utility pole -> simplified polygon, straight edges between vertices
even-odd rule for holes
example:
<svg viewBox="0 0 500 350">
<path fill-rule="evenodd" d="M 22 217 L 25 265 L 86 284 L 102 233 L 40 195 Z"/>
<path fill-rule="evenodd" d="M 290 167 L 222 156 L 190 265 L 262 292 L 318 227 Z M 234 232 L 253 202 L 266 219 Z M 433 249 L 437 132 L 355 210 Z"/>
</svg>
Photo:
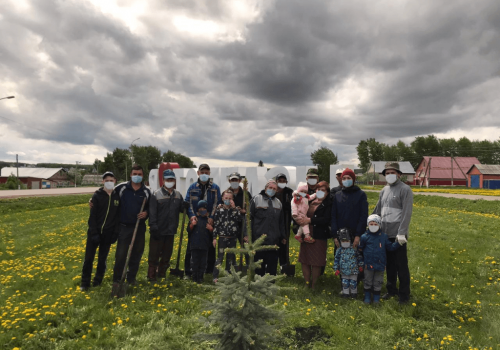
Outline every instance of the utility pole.
<svg viewBox="0 0 500 350">
<path fill-rule="evenodd" d="M 18 190 L 20 190 L 19 175 L 19 167 L 18 158 L 18 154 L 16 154 L 16 159 L 17 175 L 17 180 Z"/>
<path fill-rule="evenodd" d="M 454 157 L 453 159 L 453 153 L 451 153 L 451 186 L 453 186 L 454 185 L 453 180 L 453 168 L 454 166 L 453 161 Z"/>
<path fill-rule="evenodd" d="M 78 161 L 76 161 L 75 176 L 75 189 L 77 186 L 77 177 L 78 167 L 77 167 L 79 163 L 82 163 Z"/>
</svg>

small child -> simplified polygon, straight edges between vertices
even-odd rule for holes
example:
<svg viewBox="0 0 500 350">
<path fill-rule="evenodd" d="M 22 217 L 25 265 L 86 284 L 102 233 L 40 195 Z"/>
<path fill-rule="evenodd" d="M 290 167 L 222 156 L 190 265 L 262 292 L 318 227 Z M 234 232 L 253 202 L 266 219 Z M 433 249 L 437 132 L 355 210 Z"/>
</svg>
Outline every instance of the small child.
<svg viewBox="0 0 500 350">
<path fill-rule="evenodd" d="M 219 237 L 218 257 L 213 272 L 213 282 L 218 283 L 219 267 L 223 263 L 225 252 L 225 248 L 235 248 L 237 240 L 241 232 L 240 224 L 242 221 L 243 216 L 240 212 L 241 208 L 235 207 L 234 198 L 234 193 L 230 190 L 226 190 L 222 196 L 223 204 L 218 206 L 214 215 L 213 246 L 216 247 L 217 241 L 217 237 Z M 236 265 L 236 258 L 234 253 L 227 253 L 226 258 L 226 271 L 230 272 L 230 267 Z M 247 241 L 246 234 L 243 241 Z"/>
<path fill-rule="evenodd" d="M 335 255 L 334 264 L 335 276 L 341 274 L 342 282 L 342 298 L 349 298 L 349 293 L 352 299 L 357 299 L 357 282 L 358 272 L 363 272 L 363 256 L 356 250 L 352 247 L 351 240 L 351 234 L 348 228 L 343 228 L 339 230 L 339 239 L 341 243 L 341 247 L 338 248 Z"/>
<path fill-rule="evenodd" d="M 380 294 L 383 282 L 386 265 L 386 251 L 393 251 L 399 248 L 401 244 L 397 242 L 392 243 L 389 239 L 387 235 L 380 230 L 381 216 L 374 214 L 369 216 L 367 220 L 368 230 L 362 235 L 360 240 L 359 249 L 363 251 L 364 261 L 364 304 L 370 304 L 372 292 L 374 305 L 380 304 Z"/>
<path fill-rule="evenodd" d="M 188 232 L 189 238 L 189 248 L 191 251 L 191 258 L 192 280 L 197 283 L 202 283 L 205 270 L 206 270 L 207 266 L 208 251 L 211 243 L 211 239 L 213 228 L 208 222 L 209 214 L 207 208 L 207 201 L 203 200 L 198 201 L 198 210 L 196 214 L 197 220 L 198 221 L 190 223 Z"/>
<path fill-rule="evenodd" d="M 309 208 L 309 201 L 316 199 L 316 194 L 308 195 L 308 186 L 305 184 L 299 184 L 297 190 L 293 192 L 293 198 L 291 202 L 292 216 L 296 220 L 299 216 L 307 217 L 307 213 Z M 309 243 L 314 243 L 315 241 L 310 235 L 309 224 L 300 226 L 295 237 L 300 243 L 304 242 Z"/>
</svg>

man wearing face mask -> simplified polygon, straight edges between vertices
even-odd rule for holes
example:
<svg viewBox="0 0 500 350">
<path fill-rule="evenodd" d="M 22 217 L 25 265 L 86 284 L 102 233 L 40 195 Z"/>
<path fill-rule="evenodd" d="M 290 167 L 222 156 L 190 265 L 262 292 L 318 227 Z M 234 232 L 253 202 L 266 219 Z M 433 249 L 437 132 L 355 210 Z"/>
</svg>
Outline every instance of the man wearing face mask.
<svg viewBox="0 0 500 350">
<path fill-rule="evenodd" d="M 410 294 L 410 275 L 407 256 L 407 246 L 406 244 L 408 237 L 413 205 L 413 192 L 409 186 L 400 181 L 401 173 L 398 163 L 393 163 L 387 162 L 382 173 L 385 177 L 388 184 L 384 187 L 380 193 L 378 202 L 372 214 L 380 215 L 382 219 L 381 229 L 387 234 L 391 242 L 397 241 L 401 244 L 405 244 L 399 249 L 392 252 L 387 252 L 387 293 L 381 298 L 388 299 L 398 295 L 400 304 L 405 304 L 409 302 Z M 396 282 L 399 277 L 399 290 Z"/>
<path fill-rule="evenodd" d="M 180 192 L 174 189 L 176 182 L 176 176 L 172 170 L 168 169 L 163 172 L 164 186 L 153 193 L 150 201 L 149 212 L 150 216 L 149 221 L 151 238 L 149 244 L 149 255 L 148 260 L 149 266 L 147 275 L 148 281 L 155 281 L 159 278 L 165 278 L 168 269 L 170 265 L 170 260 L 173 250 L 174 236 L 177 231 L 179 223 L 179 216 L 184 208 L 184 203 L 183 198 Z"/>
<path fill-rule="evenodd" d="M 345 169 L 341 168 L 340 168 L 338 169 L 337 169 L 335 174 L 337 182 L 338 182 L 338 186 L 334 187 L 331 188 L 330 193 L 330 194 L 333 200 L 334 197 L 336 195 L 334 194 L 342 190 L 343 186 L 342 185 L 342 174 Z"/>
<path fill-rule="evenodd" d="M 133 165 L 131 173 L 131 181 L 122 183 L 116 186 L 115 190 L 118 194 L 121 202 L 120 215 L 120 231 L 115 256 L 115 261 L 113 277 L 114 290 L 118 290 L 126 260 L 129 247 L 138 218 L 139 223 L 128 267 L 128 271 L 126 276 L 128 284 L 135 284 L 137 274 L 145 245 L 146 220 L 148 216 L 149 202 L 151 196 L 151 192 L 143 183 L 143 168 L 139 165 Z M 141 209 L 144 199 L 146 199 L 144 209 L 141 213 Z"/>
<path fill-rule="evenodd" d="M 319 177 L 318 170 L 315 168 L 309 168 L 307 171 L 306 179 L 308 186 L 308 194 L 311 195 L 315 193 L 316 193 L 317 185 L 319 181 Z"/>
<path fill-rule="evenodd" d="M 289 241 L 292 218 L 291 202 L 293 194 L 293 190 L 287 186 L 288 181 L 286 175 L 282 173 L 275 176 L 278 187 L 276 193 L 276 198 L 278 198 L 282 204 L 283 207 L 285 234 Z M 282 270 L 286 266 L 289 254 L 289 249 L 286 244 L 279 242 L 278 247 L 279 263 Z"/>
<path fill-rule="evenodd" d="M 213 217 L 218 204 L 222 203 L 220 190 L 219 186 L 210 180 L 210 168 L 208 164 L 201 164 L 197 173 L 199 177 L 197 182 L 190 185 L 186 194 L 185 201 L 189 204 L 188 215 L 192 226 L 196 225 L 197 223 L 198 202 L 202 200 L 207 201 L 208 223 L 211 229 L 213 226 Z M 216 258 L 216 252 L 214 247 L 211 244 L 208 251 L 207 266 L 206 273 L 212 274 Z M 191 255 L 189 239 L 185 257 L 185 272 L 187 277 L 191 277 Z"/>
<path fill-rule="evenodd" d="M 284 216 L 282 203 L 277 199 L 275 195 L 278 188 L 277 184 L 274 180 L 270 180 L 265 184 L 265 189 L 253 198 L 250 205 L 250 211 L 252 234 L 252 239 L 255 241 L 263 235 L 267 235 L 264 242 L 265 245 L 276 245 L 280 242 L 286 245 L 286 239 L 284 223 Z M 277 274 L 278 253 L 275 249 L 257 252 L 254 258 L 256 262 L 262 259 L 261 268 L 255 270 L 256 274 L 262 276 L 266 273 L 273 275 Z"/>
<path fill-rule="evenodd" d="M 116 182 L 116 178 L 112 172 L 107 172 L 103 174 L 103 187 L 98 189 L 94 194 L 92 198 L 93 207 L 91 208 L 88 222 L 87 243 L 86 242 L 85 256 L 82 270 L 81 291 L 85 291 L 90 287 L 90 283 L 93 263 L 97 249 L 99 247 L 97 270 L 93 282 L 94 287 L 101 284 L 106 270 L 106 262 L 109 252 L 111 244 L 116 242 L 120 230 L 119 213 L 119 206 L 120 202 L 119 195 L 113 191 Z"/>
</svg>

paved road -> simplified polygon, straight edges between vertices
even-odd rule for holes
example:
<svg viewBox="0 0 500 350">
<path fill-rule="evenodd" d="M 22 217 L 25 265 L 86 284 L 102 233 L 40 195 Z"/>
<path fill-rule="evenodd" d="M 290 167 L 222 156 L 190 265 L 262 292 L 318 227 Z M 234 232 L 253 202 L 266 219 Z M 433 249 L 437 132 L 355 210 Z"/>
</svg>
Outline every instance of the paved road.
<svg viewBox="0 0 500 350">
<path fill-rule="evenodd" d="M 414 196 L 415 195 L 438 196 L 450 198 L 468 199 L 471 200 L 479 200 L 496 201 L 500 200 L 500 196 L 489 196 L 475 195 L 453 194 L 446 193 L 426 192 L 414 192 Z M 363 190 L 366 192 L 379 192 L 381 191 L 375 190 Z"/>
<path fill-rule="evenodd" d="M 71 194 L 81 194 L 92 193 L 96 191 L 99 187 L 79 187 L 75 188 L 71 187 L 69 188 L 61 188 L 45 189 L 23 190 L 10 190 L 0 191 L 0 198 L 12 198 L 40 196 L 68 195 Z"/>
</svg>

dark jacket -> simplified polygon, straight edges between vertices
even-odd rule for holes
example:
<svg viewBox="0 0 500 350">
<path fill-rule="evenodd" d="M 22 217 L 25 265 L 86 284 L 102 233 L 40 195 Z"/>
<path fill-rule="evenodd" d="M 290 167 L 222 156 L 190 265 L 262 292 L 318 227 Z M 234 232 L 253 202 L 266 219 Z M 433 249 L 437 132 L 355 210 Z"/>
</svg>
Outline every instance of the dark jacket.
<svg viewBox="0 0 500 350">
<path fill-rule="evenodd" d="M 159 231 L 160 235 L 165 236 L 175 235 L 179 224 L 179 216 L 184 207 L 183 202 L 183 198 L 180 192 L 174 189 L 171 196 L 168 190 L 163 186 L 156 191 L 155 191 L 151 198 L 149 206 L 149 225 L 151 231 Z"/>
<path fill-rule="evenodd" d="M 343 189 L 335 194 L 335 197 L 332 204 L 332 212 L 331 229 L 333 238 L 338 238 L 337 232 L 342 228 L 348 228 L 356 236 L 360 236 L 365 232 L 367 223 L 368 211 L 368 203 L 366 195 L 358 186 L 354 185 Z"/>
<path fill-rule="evenodd" d="M 120 199 L 118 194 L 114 191 L 109 195 L 103 188 L 99 188 L 93 195 L 91 200 L 93 204 L 88 221 L 88 235 L 95 235 L 99 234 L 104 242 L 111 243 L 115 242 L 120 229 Z"/>
<path fill-rule="evenodd" d="M 293 198 L 292 195 L 293 195 L 293 191 L 290 187 L 285 187 L 281 193 L 276 192 L 276 196 L 281 202 L 283 207 L 285 224 L 285 232 L 288 233 L 290 232 L 290 227 L 292 219 L 293 221 L 291 207 L 291 202 Z"/>
<path fill-rule="evenodd" d="M 371 231 L 367 230 L 361 237 L 359 246 L 359 250 L 363 250 L 365 269 L 369 270 L 384 271 L 386 266 L 386 251 L 393 251 L 399 248 L 399 243 L 390 241 L 387 235 L 380 230 L 374 234 Z"/>
<path fill-rule="evenodd" d="M 238 207 L 243 208 L 244 196 L 243 190 L 241 187 L 240 189 L 236 195 L 234 197 L 234 202 L 236 207 Z M 252 197 L 249 191 L 247 191 L 248 200 L 251 201 Z M 233 189 L 229 188 L 227 189 L 229 189 L 233 191 Z M 248 208 L 245 209 L 247 209 L 248 212 Z M 244 206 L 246 207 L 246 205 Z"/>
<path fill-rule="evenodd" d="M 197 223 L 192 230 L 188 227 L 187 231 L 189 236 L 189 249 L 192 250 L 194 249 L 209 250 L 209 248 L 212 244 L 212 234 L 206 227 L 208 220 L 208 216 L 201 216 L 197 215 Z"/>
<path fill-rule="evenodd" d="M 336 193 L 342 190 L 342 185 L 340 185 L 336 187 L 332 187 L 330 191 L 330 197 L 333 199 L 334 198 Z"/>
<path fill-rule="evenodd" d="M 254 241 L 264 234 L 268 235 L 267 236 L 264 242 L 265 245 L 277 245 L 282 239 L 286 239 L 285 232 L 283 211 L 281 202 L 275 197 L 269 198 L 263 189 L 260 194 L 256 195 L 252 200 L 250 206 L 250 210 L 252 234 L 252 238 Z M 269 199 L 272 203 L 272 207 L 269 209 Z"/>
<path fill-rule="evenodd" d="M 217 184 L 212 183 L 211 180 L 204 185 L 203 186 L 199 180 L 198 181 L 190 185 L 188 189 L 186 194 L 185 201 L 189 203 L 188 214 L 189 218 L 193 217 L 198 210 L 198 202 L 201 200 L 206 200 L 208 205 L 207 206 L 208 213 L 210 218 L 213 218 L 213 214 L 217 206 L 217 205 L 221 203 L 221 196 L 220 189 Z"/>
<path fill-rule="evenodd" d="M 143 184 L 136 192 L 133 188 L 130 181 L 119 184 L 116 186 L 114 191 L 117 192 L 120 198 L 121 205 L 120 212 L 120 223 L 129 226 L 135 225 L 137 221 L 137 215 L 139 214 L 144 198 L 146 198 L 146 202 L 144 207 L 144 211 L 149 212 L 149 202 L 151 195 L 151 191 Z M 145 225 L 146 218 L 140 220 L 140 225 Z"/>
<path fill-rule="evenodd" d="M 314 239 L 325 240 L 331 237 L 331 229 L 330 229 L 332 209 L 332 201 L 330 197 L 326 196 L 320 205 L 316 209 L 310 223 L 312 230 Z"/>
<path fill-rule="evenodd" d="M 213 239 L 217 239 L 217 237 L 227 237 L 236 238 L 241 235 L 241 225 L 242 219 L 244 215 L 240 214 L 238 209 L 234 208 L 227 209 L 220 205 L 216 210 L 214 217 L 214 222 Z"/>
</svg>

